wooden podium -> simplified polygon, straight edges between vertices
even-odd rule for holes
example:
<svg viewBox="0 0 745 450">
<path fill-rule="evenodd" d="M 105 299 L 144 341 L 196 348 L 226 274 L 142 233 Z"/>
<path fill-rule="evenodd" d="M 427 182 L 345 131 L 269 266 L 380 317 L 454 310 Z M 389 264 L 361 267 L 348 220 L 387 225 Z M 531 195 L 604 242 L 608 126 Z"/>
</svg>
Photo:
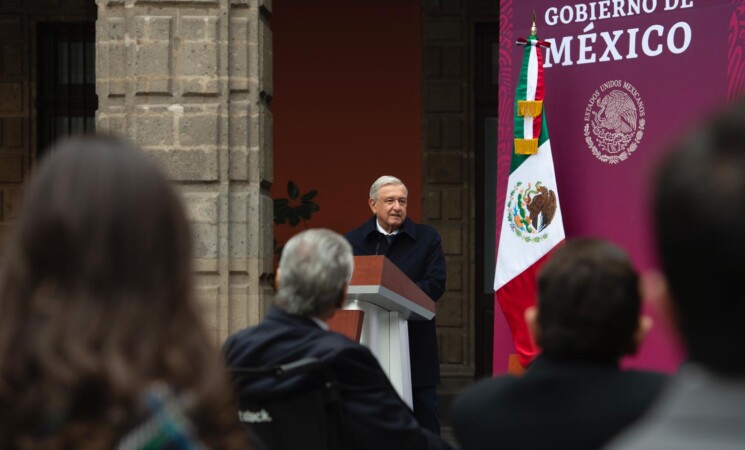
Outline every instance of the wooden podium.
<svg viewBox="0 0 745 450">
<path fill-rule="evenodd" d="M 346 310 L 364 311 L 360 342 L 368 347 L 377 358 L 394 387 L 405 402 L 412 408 L 411 380 L 407 320 L 431 320 L 435 315 L 435 303 L 423 291 L 389 260 L 383 256 L 356 256 L 354 260 L 354 272 L 347 293 L 348 300 Z M 351 315 L 349 320 L 356 320 Z"/>
</svg>

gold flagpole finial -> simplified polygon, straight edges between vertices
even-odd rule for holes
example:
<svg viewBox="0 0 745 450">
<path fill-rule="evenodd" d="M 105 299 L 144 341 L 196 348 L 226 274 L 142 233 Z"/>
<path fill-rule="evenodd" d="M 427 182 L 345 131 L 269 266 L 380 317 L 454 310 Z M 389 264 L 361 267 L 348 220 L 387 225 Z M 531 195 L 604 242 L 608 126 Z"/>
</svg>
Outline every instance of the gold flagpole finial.
<svg viewBox="0 0 745 450">
<path fill-rule="evenodd" d="M 531 35 L 533 36 L 537 36 L 536 16 L 535 11 L 534 9 L 533 11 L 532 18 Z"/>
</svg>

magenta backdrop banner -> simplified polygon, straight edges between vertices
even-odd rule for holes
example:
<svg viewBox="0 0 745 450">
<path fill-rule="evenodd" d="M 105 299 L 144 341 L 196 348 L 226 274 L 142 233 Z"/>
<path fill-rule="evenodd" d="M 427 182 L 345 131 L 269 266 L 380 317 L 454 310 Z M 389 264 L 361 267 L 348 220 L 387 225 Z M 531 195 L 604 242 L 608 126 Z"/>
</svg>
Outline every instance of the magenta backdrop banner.
<svg viewBox="0 0 745 450">
<path fill-rule="evenodd" d="M 606 238 L 627 249 L 639 271 L 656 267 L 647 202 L 650 173 L 659 157 L 673 140 L 684 135 L 696 121 L 739 96 L 745 82 L 745 0 L 612 0 L 584 2 L 548 0 L 502 0 L 500 12 L 499 101 L 497 215 L 501 218 L 512 151 L 514 92 L 519 73 L 522 48 L 515 45 L 515 39 L 529 36 L 532 14 L 535 10 L 539 38 L 550 42 L 552 47 L 544 52 L 546 95 L 544 105 L 554 158 L 557 182 L 567 237 L 590 236 Z M 683 355 L 660 319 L 637 356 L 626 363 L 631 366 L 674 371 Z M 502 337 L 495 341 L 495 358 L 514 350 L 511 344 Z"/>
</svg>

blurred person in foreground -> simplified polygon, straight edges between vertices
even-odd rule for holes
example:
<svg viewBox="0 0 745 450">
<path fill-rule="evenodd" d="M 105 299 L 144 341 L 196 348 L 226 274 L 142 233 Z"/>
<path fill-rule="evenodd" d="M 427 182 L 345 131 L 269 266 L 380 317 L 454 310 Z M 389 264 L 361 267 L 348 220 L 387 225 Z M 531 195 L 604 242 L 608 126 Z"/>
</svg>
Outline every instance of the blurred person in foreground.
<svg viewBox="0 0 745 450">
<path fill-rule="evenodd" d="M 290 239 L 283 249 L 277 273 L 277 291 L 274 304 L 261 324 L 230 336 L 223 347 L 230 368 L 247 368 L 279 365 L 311 357 L 318 358 L 333 375 L 340 388 L 344 448 L 362 450 L 384 449 L 389 450 L 446 449 L 451 448 L 437 436 L 417 423 L 411 411 L 397 394 L 377 360 L 370 350 L 338 333 L 329 331 L 325 322 L 345 303 L 347 287 L 353 273 L 353 258 L 351 246 L 343 236 L 326 229 L 312 229 L 301 232 Z M 263 399 L 274 396 L 289 396 L 302 389 L 308 381 L 302 378 L 291 378 L 287 380 L 264 379 L 242 384 L 239 394 L 241 398 Z"/>
<path fill-rule="evenodd" d="M 89 137 L 71 138 L 50 151 L 28 189 L 21 216 L 5 251 L 0 286 L 0 449 L 90 450 L 116 449 L 246 449 L 246 437 L 238 419 L 224 367 L 201 321 L 192 286 L 190 231 L 181 202 L 163 175 L 138 149 L 113 137 Z"/>
<path fill-rule="evenodd" d="M 745 272 L 745 120 L 745 104 L 740 103 L 716 117 L 676 145 L 659 166 L 654 179 L 652 202 L 658 254 L 662 271 L 656 292 L 656 300 L 677 330 L 687 350 L 688 359 L 644 421 L 619 439 L 612 449 L 708 449 L 745 449 L 745 339 L 745 284 L 742 279 Z"/>
<path fill-rule="evenodd" d="M 542 351 L 522 377 L 504 376 L 480 382 L 456 399 L 453 409 L 455 433 L 464 450 L 488 449 L 500 447 L 512 449 L 597 449 L 643 414 L 662 388 L 666 377 L 658 373 L 620 370 L 620 358 L 634 353 L 651 325 L 651 319 L 640 315 L 641 301 L 639 279 L 625 252 L 604 240 L 576 239 L 559 248 L 540 271 L 538 277 L 537 306 L 526 310 L 526 320 L 531 334 Z"/>
</svg>

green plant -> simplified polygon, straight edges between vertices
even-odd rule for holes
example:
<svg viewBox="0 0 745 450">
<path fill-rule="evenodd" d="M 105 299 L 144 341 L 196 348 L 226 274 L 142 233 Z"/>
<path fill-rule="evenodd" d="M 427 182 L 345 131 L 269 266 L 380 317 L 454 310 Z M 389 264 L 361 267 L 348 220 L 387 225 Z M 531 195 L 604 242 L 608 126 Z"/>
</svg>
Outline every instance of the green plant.
<svg viewBox="0 0 745 450">
<path fill-rule="evenodd" d="M 296 227 L 302 222 L 304 229 L 308 228 L 307 221 L 321 208 L 313 200 L 317 194 L 317 190 L 312 190 L 302 195 L 298 186 L 295 182 L 290 180 L 287 185 L 287 198 L 277 198 L 273 200 L 274 210 L 274 224 L 279 225 L 287 223 L 291 227 Z M 277 247 L 277 243 L 275 239 L 274 244 L 276 254 L 280 255 L 283 246 Z"/>
</svg>

